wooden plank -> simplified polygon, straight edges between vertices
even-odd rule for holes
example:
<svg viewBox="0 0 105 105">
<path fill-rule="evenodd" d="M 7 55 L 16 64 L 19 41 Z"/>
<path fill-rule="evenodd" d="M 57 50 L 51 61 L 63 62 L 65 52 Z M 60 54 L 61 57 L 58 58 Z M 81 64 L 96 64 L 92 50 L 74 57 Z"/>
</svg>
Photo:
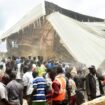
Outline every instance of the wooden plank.
<svg viewBox="0 0 105 105">
<path fill-rule="evenodd" d="M 105 105 L 105 96 L 102 96 L 102 97 L 94 99 L 94 100 L 87 102 L 81 105 Z"/>
</svg>

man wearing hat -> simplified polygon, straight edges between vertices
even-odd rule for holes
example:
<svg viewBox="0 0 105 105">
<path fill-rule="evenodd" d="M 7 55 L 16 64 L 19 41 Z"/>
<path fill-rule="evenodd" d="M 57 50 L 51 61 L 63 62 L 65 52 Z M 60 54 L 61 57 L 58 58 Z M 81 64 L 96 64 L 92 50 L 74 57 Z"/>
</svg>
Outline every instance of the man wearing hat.
<svg viewBox="0 0 105 105">
<path fill-rule="evenodd" d="M 91 100 L 99 97 L 103 95 L 101 94 L 104 94 L 103 88 L 101 82 L 104 78 L 98 74 L 97 73 L 94 65 L 92 65 L 92 66 L 87 69 L 89 69 L 89 73 L 86 77 L 86 89 L 89 101 L 90 100 Z"/>
</svg>

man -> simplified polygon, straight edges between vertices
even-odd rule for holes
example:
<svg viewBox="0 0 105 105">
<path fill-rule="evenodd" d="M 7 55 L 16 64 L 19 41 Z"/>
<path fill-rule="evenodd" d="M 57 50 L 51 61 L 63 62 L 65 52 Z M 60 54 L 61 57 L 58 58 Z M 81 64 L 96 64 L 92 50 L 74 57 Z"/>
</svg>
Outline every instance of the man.
<svg viewBox="0 0 105 105">
<path fill-rule="evenodd" d="M 10 75 L 12 80 L 8 83 L 6 87 L 8 92 L 8 97 L 9 101 L 11 104 L 12 105 L 22 105 L 23 101 L 23 86 L 19 83 L 16 81 L 16 76 L 15 72 L 12 72 L 11 75 Z"/>
<path fill-rule="evenodd" d="M 3 74 L 4 76 L 3 66 L 4 65 L 0 65 L 0 81 L 1 81 Z"/>
<path fill-rule="evenodd" d="M 103 77 L 98 75 L 96 72 L 95 66 L 91 66 L 90 68 L 89 66 L 89 72 L 90 72 L 86 77 L 86 89 L 89 101 L 90 100 L 91 100 L 101 96 L 104 92 L 103 89 L 101 82 L 101 80 L 105 80 L 104 79 Z"/>
<path fill-rule="evenodd" d="M 0 65 L 4 66 L 3 67 L 2 69 L 4 73 L 6 69 L 6 66 L 5 59 L 2 59 L 2 61 L 0 61 Z"/>
<path fill-rule="evenodd" d="M 9 81 L 9 76 L 7 74 L 3 74 L 5 75 L 3 76 L 1 81 L 0 84 L 0 105 L 11 105 L 8 100 L 8 94 L 6 88 L 6 86 Z"/>
<path fill-rule="evenodd" d="M 47 68 L 50 69 L 54 69 L 55 67 L 54 61 L 53 60 L 49 60 L 51 61 L 48 61 Z"/>
<path fill-rule="evenodd" d="M 77 89 L 76 84 L 72 77 L 70 73 L 70 70 L 66 72 L 66 76 L 68 79 L 68 80 L 70 87 L 70 105 L 75 105 L 76 103 L 76 91 Z M 78 104 L 77 103 L 77 105 L 78 105 Z"/>
<path fill-rule="evenodd" d="M 66 65 L 64 64 L 62 64 L 62 68 L 64 73 L 66 72 Z"/>
<path fill-rule="evenodd" d="M 77 89 L 76 92 L 76 104 L 79 105 L 80 105 L 85 102 L 84 91 L 84 87 L 85 79 L 83 75 L 82 74 L 82 70 L 77 69 L 79 70 L 77 70 L 77 75 L 73 76 L 75 77 L 73 78 L 76 84 Z"/>
<path fill-rule="evenodd" d="M 22 68 L 23 64 L 22 66 L 22 60 L 20 59 L 18 59 L 17 64 L 17 72 L 16 79 L 21 80 L 22 80 L 22 75 L 23 73 Z"/>
<path fill-rule="evenodd" d="M 28 102 L 29 105 L 31 105 L 30 101 L 30 97 L 32 93 L 33 89 L 33 83 L 32 85 L 33 80 L 32 71 L 32 64 L 28 62 L 26 65 L 25 70 L 25 74 L 23 76 L 23 81 L 24 89 L 23 94 L 24 92 L 24 97 Z"/>
<path fill-rule="evenodd" d="M 40 63 L 42 62 L 37 62 L 37 64 L 36 71 L 37 71 L 39 76 L 44 76 L 46 72 L 46 67 L 42 64 Z"/>
<path fill-rule="evenodd" d="M 32 105 L 46 105 L 46 97 L 45 92 L 46 94 L 46 89 L 47 85 L 46 87 L 46 82 L 44 78 L 43 77 L 38 75 L 38 72 L 33 72 L 33 76 L 34 78 L 33 83 L 33 87 L 34 89 L 31 96 L 32 96 Z"/>
<path fill-rule="evenodd" d="M 57 75 L 54 80 L 52 84 L 53 94 L 53 103 L 52 101 L 53 105 L 65 105 L 68 103 L 65 103 L 66 93 L 66 79 L 64 74 L 63 73 L 62 67 L 58 66 L 60 67 L 57 67 Z"/>
</svg>

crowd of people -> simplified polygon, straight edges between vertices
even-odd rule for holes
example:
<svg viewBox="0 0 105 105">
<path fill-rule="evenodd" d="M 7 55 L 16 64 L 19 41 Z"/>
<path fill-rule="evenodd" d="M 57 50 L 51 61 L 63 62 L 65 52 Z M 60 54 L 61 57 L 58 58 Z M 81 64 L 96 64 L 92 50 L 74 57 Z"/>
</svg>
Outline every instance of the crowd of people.
<svg viewBox="0 0 105 105">
<path fill-rule="evenodd" d="M 55 61 L 53 59 L 49 59 L 45 61 L 44 62 L 43 57 L 39 56 L 37 57 L 33 57 L 33 59 L 30 55 L 28 58 L 22 57 L 16 57 L 12 56 L 14 57 L 9 57 L 6 59 L 2 59 L 0 62 L 0 105 L 23 105 L 23 99 L 27 100 L 28 105 L 80 105 L 86 101 L 87 100 L 92 100 L 96 98 L 100 97 L 105 94 L 104 93 L 103 86 L 104 88 L 104 76 L 98 74 L 94 65 L 91 66 L 87 69 L 89 72 L 86 76 L 82 74 L 82 70 L 77 70 L 77 68 L 73 66 L 67 65 L 66 64 L 61 62 Z"/>
</svg>

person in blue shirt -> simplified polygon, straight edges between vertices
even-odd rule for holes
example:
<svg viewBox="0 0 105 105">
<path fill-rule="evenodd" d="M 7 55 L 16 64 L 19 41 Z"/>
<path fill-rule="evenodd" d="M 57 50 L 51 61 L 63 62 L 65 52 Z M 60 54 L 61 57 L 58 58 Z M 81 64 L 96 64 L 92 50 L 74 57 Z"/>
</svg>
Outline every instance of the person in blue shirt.
<svg viewBox="0 0 105 105">
<path fill-rule="evenodd" d="M 38 72 L 33 72 L 33 74 L 32 74 L 34 78 L 33 83 L 33 87 L 34 89 L 31 96 L 32 98 L 32 105 L 46 105 L 46 93 L 45 95 L 46 91 L 46 87 L 47 87 L 46 81 L 42 76 L 38 76 Z"/>
<path fill-rule="evenodd" d="M 48 62 L 47 67 L 49 69 L 54 69 L 55 67 L 54 61 L 52 60 Z"/>
</svg>

